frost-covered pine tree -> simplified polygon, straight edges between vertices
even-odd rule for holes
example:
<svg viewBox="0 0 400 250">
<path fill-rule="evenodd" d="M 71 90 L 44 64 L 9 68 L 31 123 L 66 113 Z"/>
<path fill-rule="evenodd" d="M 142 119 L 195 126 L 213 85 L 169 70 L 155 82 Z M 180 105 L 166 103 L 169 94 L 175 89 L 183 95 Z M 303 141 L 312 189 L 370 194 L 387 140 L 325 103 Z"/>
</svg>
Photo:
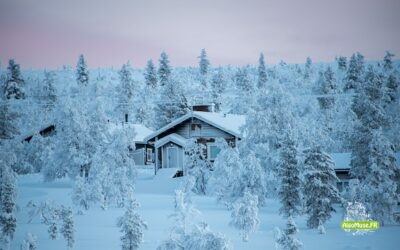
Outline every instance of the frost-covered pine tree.
<svg viewBox="0 0 400 250">
<path fill-rule="evenodd" d="M 249 73 L 249 66 L 245 66 L 247 67 L 242 67 L 237 69 L 237 71 L 235 75 L 235 83 L 238 89 L 239 90 L 245 92 L 249 92 L 253 90 L 254 89 L 253 84 L 250 78 Z"/>
<path fill-rule="evenodd" d="M 89 73 L 86 61 L 83 54 L 81 54 L 78 59 L 77 65 L 76 68 L 76 80 L 78 84 L 78 85 L 87 86 L 89 82 Z"/>
<path fill-rule="evenodd" d="M 226 81 L 223 72 L 223 70 L 220 66 L 214 73 L 214 74 L 211 81 L 211 87 L 213 103 L 215 104 L 215 111 L 218 112 L 220 111 L 221 107 L 221 98 L 220 98 L 222 94 L 225 90 L 226 86 Z"/>
<path fill-rule="evenodd" d="M 162 52 L 160 56 L 159 63 L 158 76 L 161 87 L 162 86 L 166 85 L 171 79 L 171 75 L 172 71 L 170 64 L 170 62 L 168 56 L 165 52 Z"/>
<path fill-rule="evenodd" d="M 25 93 L 23 89 L 24 83 L 25 83 L 21 75 L 20 66 L 19 64 L 15 63 L 14 59 L 10 59 L 8 64 L 7 71 L 7 75 L 4 87 L 4 95 L 6 99 L 25 99 Z"/>
<path fill-rule="evenodd" d="M 301 184 L 299 164 L 297 157 L 297 145 L 293 137 L 291 130 L 289 126 L 289 131 L 287 131 L 285 137 L 282 142 L 282 146 L 280 150 L 280 160 L 278 169 L 278 173 L 281 181 L 279 191 L 278 193 L 282 206 L 279 211 L 283 216 L 287 218 L 292 216 L 299 215 L 301 210 L 300 190 Z"/>
<path fill-rule="evenodd" d="M 299 231 L 292 217 L 289 217 L 286 225 L 286 229 L 282 233 L 278 228 L 275 237 L 276 242 L 280 245 L 282 249 L 287 250 L 296 250 L 300 249 L 303 245 L 296 237 L 296 235 Z"/>
<path fill-rule="evenodd" d="M 45 101 L 45 106 L 47 110 L 52 110 L 55 104 L 57 98 L 56 94 L 56 90 L 54 86 L 56 79 L 56 74 L 52 71 L 45 71 L 44 74 L 43 86 L 42 91 L 43 98 Z"/>
<path fill-rule="evenodd" d="M 337 65 L 339 70 L 342 71 L 346 71 L 347 69 L 347 58 L 343 56 L 339 56 L 336 60 L 337 60 Z"/>
<path fill-rule="evenodd" d="M 307 57 L 306 60 L 304 70 L 304 79 L 310 79 L 312 71 L 312 61 L 310 57 Z"/>
<path fill-rule="evenodd" d="M 258 75 L 257 88 L 259 89 L 264 88 L 267 81 L 268 80 L 267 75 L 265 64 L 264 57 L 263 53 L 261 53 L 259 58 L 258 71 Z"/>
<path fill-rule="evenodd" d="M 334 106 L 335 102 L 335 98 L 334 95 L 336 91 L 337 88 L 334 76 L 334 74 L 331 67 L 329 66 L 328 66 L 324 73 L 320 76 L 319 87 L 320 88 L 319 92 L 322 96 L 318 98 L 319 103 L 322 110 L 331 110 Z"/>
<path fill-rule="evenodd" d="M 63 206 L 61 214 L 62 225 L 60 229 L 60 231 L 67 243 L 67 247 L 68 249 L 72 249 L 75 241 L 74 235 L 75 233 L 73 217 L 72 209 L 70 208 L 64 208 Z"/>
<path fill-rule="evenodd" d="M 315 147 L 305 151 L 306 156 L 304 164 L 305 165 L 304 184 L 304 198 L 305 202 L 304 207 L 304 212 L 308 215 L 307 224 L 308 228 L 317 228 L 322 235 L 326 232 L 323 225 L 331 216 L 332 212 L 335 212 L 333 205 L 336 202 L 341 199 L 336 186 L 338 179 L 336 176 L 334 169 L 334 164 L 330 156 L 321 149 L 321 147 Z"/>
<path fill-rule="evenodd" d="M 206 50 L 203 48 L 201 51 L 199 58 L 199 66 L 200 74 L 203 76 L 207 75 L 210 64 L 209 59 L 208 61 Z"/>
<path fill-rule="evenodd" d="M 207 159 L 205 155 L 206 147 L 204 144 L 200 143 L 195 139 L 189 140 L 185 147 L 185 158 L 186 174 L 193 177 L 195 181 L 194 183 L 193 192 L 200 194 L 206 194 L 207 184 L 210 174 L 210 168 L 211 166 Z"/>
<path fill-rule="evenodd" d="M 0 161 L 0 224 L 1 232 L 0 237 L 0 247 L 3 243 L 6 249 L 8 249 L 10 241 L 13 239 L 15 231 L 17 226 L 17 222 L 15 214 L 16 208 L 17 184 L 16 179 L 16 175 L 10 166 L 11 162 L 6 159 L 2 158 Z"/>
<path fill-rule="evenodd" d="M 30 233 L 27 233 L 27 234 L 21 245 L 20 250 L 36 250 L 37 248 L 37 237 L 34 235 Z"/>
<path fill-rule="evenodd" d="M 155 123 L 157 128 L 161 128 L 163 126 L 184 115 L 190 111 L 187 100 L 184 94 L 183 88 L 180 82 L 174 80 L 170 80 L 163 84 L 161 91 L 160 97 L 157 101 L 157 104 L 155 110 Z"/>
<path fill-rule="evenodd" d="M 243 241 L 247 242 L 248 240 L 249 233 L 254 232 L 258 229 L 259 224 L 258 213 L 258 196 L 252 194 L 248 191 L 246 191 L 243 196 L 243 197 L 239 199 L 234 203 L 233 208 L 231 215 L 231 220 L 230 224 L 240 231 L 242 236 Z"/>
<path fill-rule="evenodd" d="M 394 66 L 393 65 L 393 57 L 396 56 L 392 53 L 388 51 L 386 51 L 386 53 L 384 57 L 383 64 L 385 70 L 388 71 L 392 70 Z"/>
<path fill-rule="evenodd" d="M 148 86 L 154 89 L 155 88 L 157 87 L 157 72 L 152 60 L 148 60 L 144 74 L 146 86 Z"/>
<path fill-rule="evenodd" d="M 140 243 L 142 243 L 143 237 L 143 230 L 147 229 L 147 224 L 142 220 L 141 216 L 137 212 L 137 208 L 141 205 L 133 198 L 129 198 L 129 203 L 125 212 L 123 216 L 119 217 L 117 222 L 117 226 L 120 227 L 120 231 L 123 235 L 122 237 L 121 235 L 122 247 L 123 250 L 135 250 L 139 248 Z"/>
<path fill-rule="evenodd" d="M 346 76 L 346 80 L 345 91 L 348 90 L 353 89 L 357 90 L 361 84 L 363 79 L 362 79 L 364 72 L 364 56 L 360 53 L 356 53 L 351 56 L 347 70 Z"/>
<path fill-rule="evenodd" d="M 1 98 L 0 101 L 0 140 L 6 140 L 14 138 L 15 135 L 19 134 L 19 132 L 15 125 L 15 121 L 17 117 L 17 114 L 10 109 L 9 101 L 5 99 Z"/>
<path fill-rule="evenodd" d="M 207 57 L 207 54 L 205 49 L 203 48 L 199 57 L 199 69 L 201 78 L 201 82 L 204 87 L 207 87 L 207 77 L 210 65 L 210 63 Z"/>
<path fill-rule="evenodd" d="M 355 128 L 355 132 L 351 140 L 351 146 L 352 152 L 350 173 L 353 177 L 357 178 L 362 182 L 371 171 L 368 162 L 369 161 L 370 149 L 369 145 L 371 144 L 374 131 L 388 125 L 388 119 L 382 106 L 384 102 L 383 101 L 384 94 L 382 77 L 376 73 L 374 67 L 369 67 L 365 76 L 364 83 L 358 88 L 358 92 L 353 99 L 352 110 L 358 119 Z"/>
<path fill-rule="evenodd" d="M 369 144 L 370 152 L 368 159 L 368 163 L 370 171 L 366 177 L 365 182 L 365 196 L 370 205 L 370 210 L 371 216 L 383 226 L 388 222 L 391 222 L 394 210 L 396 209 L 399 198 L 396 192 L 397 187 L 395 177 L 400 171 L 397 165 L 394 148 L 385 137 L 380 129 L 373 131 L 371 143 Z"/>
<path fill-rule="evenodd" d="M 117 108 L 121 112 L 123 117 L 124 117 L 124 122 L 128 122 L 130 117 L 132 116 L 132 111 L 134 104 L 133 105 L 134 89 L 134 84 L 132 76 L 132 69 L 129 63 L 123 65 L 120 71 L 118 72 L 119 74 L 120 83 L 118 87 L 118 103 Z"/>
</svg>

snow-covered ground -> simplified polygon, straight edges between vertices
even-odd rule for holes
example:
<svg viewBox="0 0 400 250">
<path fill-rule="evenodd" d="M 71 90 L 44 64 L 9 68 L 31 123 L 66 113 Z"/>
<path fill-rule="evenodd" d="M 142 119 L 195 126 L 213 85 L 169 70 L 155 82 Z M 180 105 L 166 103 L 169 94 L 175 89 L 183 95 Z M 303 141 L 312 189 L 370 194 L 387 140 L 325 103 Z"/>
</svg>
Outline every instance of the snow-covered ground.
<svg viewBox="0 0 400 250">
<path fill-rule="evenodd" d="M 154 177 L 153 169 L 139 169 L 136 185 L 135 196 L 141 204 L 139 212 L 148 225 L 148 229 L 144 233 L 144 240 L 139 249 L 155 249 L 164 240 L 168 238 L 170 229 L 174 223 L 169 216 L 173 211 L 173 198 L 174 190 L 179 188 L 182 178 L 169 178 L 169 173 L 163 173 L 158 176 Z M 43 183 L 41 175 L 33 175 L 19 176 L 17 227 L 16 234 L 10 249 L 18 249 L 27 232 L 37 235 L 38 249 L 66 249 L 66 244 L 61 235 L 55 240 L 50 239 L 47 232 L 47 226 L 41 224 L 39 218 L 35 218 L 32 222 L 28 223 L 28 211 L 26 204 L 31 200 L 38 202 L 52 199 L 56 204 L 71 206 L 71 183 L 68 179 L 58 180 L 52 183 Z M 238 231 L 229 225 L 230 213 L 224 206 L 217 204 L 214 197 L 193 195 L 194 206 L 202 212 L 198 219 L 207 222 L 212 231 L 224 234 L 231 240 L 235 249 L 275 249 L 275 244 L 273 239 L 274 229 L 277 226 L 283 229 L 286 221 L 278 214 L 279 202 L 275 200 L 268 200 L 266 206 L 260 210 L 260 227 L 258 232 L 250 235 L 249 242 L 242 242 Z M 400 243 L 400 225 L 389 225 L 380 228 L 371 235 L 352 236 L 347 233 L 340 228 L 344 208 L 337 206 L 337 212 L 326 225 L 327 234 L 323 235 L 318 234 L 317 230 L 311 230 L 306 227 L 305 217 L 296 218 L 295 220 L 300 230 L 298 237 L 304 244 L 304 249 L 344 249 L 348 250 L 359 249 L 399 249 Z M 74 214 L 75 230 L 75 244 L 73 249 L 86 250 L 90 249 L 103 250 L 121 249 L 120 238 L 121 234 L 116 224 L 117 218 L 123 214 L 124 209 L 111 207 L 104 211 L 99 207 L 91 208 L 85 215 Z"/>
</svg>

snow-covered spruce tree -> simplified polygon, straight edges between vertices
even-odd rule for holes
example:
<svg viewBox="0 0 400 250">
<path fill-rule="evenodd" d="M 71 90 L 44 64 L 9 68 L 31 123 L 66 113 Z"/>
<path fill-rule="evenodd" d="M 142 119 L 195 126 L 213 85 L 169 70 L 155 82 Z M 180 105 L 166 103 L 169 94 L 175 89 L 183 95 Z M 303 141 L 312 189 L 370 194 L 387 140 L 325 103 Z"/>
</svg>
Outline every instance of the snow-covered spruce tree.
<svg viewBox="0 0 400 250">
<path fill-rule="evenodd" d="M 338 180 L 334 171 L 334 164 L 330 156 L 323 151 L 321 147 L 315 147 L 305 151 L 306 156 L 304 164 L 305 166 L 304 185 L 304 198 L 305 202 L 304 212 L 308 215 L 307 226 L 311 228 L 317 228 L 321 234 L 325 233 L 324 223 L 331 217 L 332 212 L 336 212 L 332 204 L 341 199 L 338 191 L 336 187 L 336 183 Z"/>
<path fill-rule="evenodd" d="M 123 216 L 119 217 L 117 222 L 117 226 L 120 227 L 120 231 L 123 235 L 122 237 L 121 235 L 122 247 L 123 250 L 134 250 L 138 249 L 141 242 L 143 238 L 143 230 L 147 228 L 147 224 L 142 219 L 138 213 L 137 214 L 137 209 L 140 205 L 135 199 L 131 197 L 128 202 L 127 209 Z"/>
<path fill-rule="evenodd" d="M 185 160 L 186 174 L 193 177 L 195 181 L 193 191 L 198 194 L 206 194 L 207 182 L 211 173 L 210 174 L 211 163 L 207 160 L 205 155 L 206 147 L 203 143 L 199 143 L 196 139 L 191 139 L 193 140 L 189 140 L 185 146 Z"/>
<path fill-rule="evenodd" d="M 155 122 L 156 124 L 156 128 L 160 128 L 165 125 L 182 116 L 189 112 L 188 102 L 184 94 L 183 88 L 180 82 L 175 80 L 171 80 L 164 83 L 162 87 L 160 97 L 157 101 L 156 109 L 155 110 L 156 118 Z"/>
<path fill-rule="evenodd" d="M 339 56 L 336 60 L 337 60 L 338 69 L 341 71 L 346 71 L 347 69 L 347 58 L 343 56 Z"/>
<path fill-rule="evenodd" d="M 253 151 L 255 155 L 260 161 L 261 166 L 267 179 L 266 183 L 267 185 L 268 193 L 273 196 L 277 193 L 276 189 L 279 185 L 277 181 L 278 179 L 279 181 L 277 167 L 279 163 L 279 149 L 281 146 L 282 136 L 287 126 L 292 125 L 294 120 L 293 116 L 292 97 L 285 92 L 282 86 L 275 83 L 271 83 L 252 97 L 255 104 L 247 114 L 246 123 L 243 129 L 246 136 L 245 143 L 249 150 Z"/>
<path fill-rule="evenodd" d="M 16 175 L 10 166 L 11 162 L 4 158 L 0 158 L 0 222 L 0 226 L 1 230 L 0 239 L 0 247 L 4 247 L 5 249 L 9 249 L 9 244 L 13 237 L 16 229 L 17 223 L 15 214 L 16 208 L 17 185 L 16 180 Z"/>
<path fill-rule="evenodd" d="M 387 50 L 383 60 L 383 66 L 386 72 L 387 71 L 393 70 L 394 66 L 393 65 L 393 57 L 396 56 L 392 53 L 388 51 Z"/>
<path fill-rule="evenodd" d="M 52 110 L 55 104 L 57 98 L 56 94 L 56 90 L 54 86 L 56 79 L 56 74 L 52 71 L 45 71 L 44 74 L 43 86 L 41 95 L 43 96 L 43 100 L 45 101 L 45 107 L 46 111 Z"/>
<path fill-rule="evenodd" d="M 249 76 L 249 66 L 245 66 L 247 67 L 242 67 L 237 69 L 237 71 L 235 75 L 235 83 L 238 89 L 239 90 L 245 92 L 251 92 L 254 88 L 253 84 Z"/>
<path fill-rule="evenodd" d="M 170 62 L 168 56 L 165 52 L 162 52 L 160 56 L 159 63 L 158 76 L 161 87 L 162 86 L 166 85 L 171 79 L 171 75 L 172 71 L 170 64 Z"/>
<path fill-rule="evenodd" d="M 199 57 L 199 69 L 201 78 L 201 82 L 204 87 L 207 87 L 207 77 L 210 64 L 209 59 L 208 61 L 206 50 L 203 48 Z"/>
<path fill-rule="evenodd" d="M 334 74 L 331 67 L 329 66 L 328 66 L 324 73 L 319 77 L 321 77 L 319 83 L 319 92 L 322 96 L 318 98 L 319 103 L 322 110 L 330 110 L 334 107 L 335 103 L 335 97 L 333 96 L 335 93 L 337 88 L 334 76 Z"/>
<path fill-rule="evenodd" d="M 20 250 L 36 250 L 37 248 L 37 237 L 34 235 L 30 233 L 27 233 L 27 234 L 21 245 Z"/>
<path fill-rule="evenodd" d="M 67 243 L 67 247 L 68 249 L 72 249 L 75 241 L 74 236 L 75 232 L 74 225 L 72 209 L 68 208 L 62 207 L 61 211 L 61 215 L 62 225 L 60 229 L 60 231 Z"/>
<path fill-rule="evenodd" d="M 259 58 L 258 71 L 258 75 L 257 88 L 260 89 L 264 88 L 268 79 L 265 65 L 264 57 L 263 53 L 261 53 Z"/>
<path fill-rule="evenodd" d="M 383 227 L 387 221 L 391 223 L 393 214 L 399 200 L 396 191 L 397 187 L 395 177 L 400 171 L 397 164 L 393 146 L 389 142 L 385 137 L 380 129 L 374 131 L 370 145 L 370 154 L 368 158 L 368 164 L 371 171 L 366 177 L 365 182 L 366 189 L 365 190 L 365 196 L 370 205 L 369 207 L 372 218 L 378 221 Z"/>
<path fill-rule="evenodd" d="M 129 63 L 125 64 L 124 64 L 119 72 L 119 77 L 120 83 L 118 87 L 118 102 L 117 109 L 122 115 L 123 119 L 120 120 L 122 121 L 128 122 L 129 117 L 132 117 L 132 111 L 134 104 L 133 105 L 134 89 L 134 85 L 132 75 L 132 69 Z"/>
<path fill-rule="evenodd" d="M 12 139 L 15 135 L 19 134 L 19 132 L 15 125 L 15 121 L 17 117 L 17 114 L 10 109 L 9 102 L 8 100 L 1 98 L 0 101 L 0 141 L 5 140 Z"/>
<path fill-rule="evenodd" d="M 280 160 L 278 170 L 279 178 L 281 181 L 279 190 L 278 194 L 282 205 L 279 211 L 285 218 L 289 217 L 299 215 L 301 210 L 300 190 L 301 184 L 299 164 L 297 157 L 297 145 L 294 140 L 292 132 L 290 126 L 288 132 L 287 130 L 285 137 L 282 142 L 282 146 L 280 150 Z"/>
<path fill-rule="evenodd" d="M 346 76 L 346 80 L 345 91 L 352 89 L 353 89 L 357 90 L 360 86 L 363 80 L 364 68 L 364 56 L 360 53 L 357 52 L 351 56 L 347 70 Z"/>
<path fill-rule="evenodd" d="M 299 231 L 292 217 L 289 217 L 286 226 L 286 228 L 283 233 L 278 229 L 277 230 L 275 238 L 276 242 L 280 245 L 282 249 L 287 250 L 296 250 L 300 249 L 303 245 L 296 237 L 296 235 Z"/>
<path fill-rule="evenodd" d="M 310 57 L 307 57 L 306 60 L 304 70 L 304 79 L 310 79 L 312 72 L 312 61 Z"/>
<path fill-rule="evenodd" d="M 144 74 L 146 86 L 148 86 L 154 89 L 155 88 L 157 87 L 157 72 L 152 60 L 148 60 Z"/>
<path fill-rule="evenodd" d="M 21 75 L 20 66 L 19 64 L 15 63 L 14 59 L 10 59 L 8 64 L 7 71 L 7 75 L 4 88 L 4 95 L 6 99 L 25 99 L 25 93 L 23 89 L 24 83 L 24 81 Z"/>
<path fill-rule="evenodd" d="M 350 174 L 354 177 L 359 179 L 362 184 L 367 175 L 371 172 L 368 162 L 369 161 L 370 149 L 369 145 L 372 143 L 373 131 L 381 128 L 387 125 L 388 119 L 382 106 L 384 102 L 383 101 L 384 94 L 382 78 L 377 74 L 372 66 L 368 68 L 363 85 L 359 89 L 353 100 L 352 109 L 358 120 L 355 127 L 355 132 L 351 140 L 351 145 L 352 153 Z"/>
<path fill-rule="evenodd" d="M 89 82 L 89 73 L 86 61 L 83 54 L 81 54 L 78 59 L 77 65 L 76 68 L 76 80 L 78 84 L 78 85 L 87 86 Z"/>
<path fill-rule="evenodd" d="M 215 105 L 215 111 L 218 112 L 220 111 L 221 107 L 221 102 L 220 98 L 222 94 L 225 90 L 226 86 L 226 81 L 224 77 L 223 70 L 220 66 L 214 73 L 213 78 L 212 76 L 211 84 L 212 98 L 213 102 Z"/>
<path fill-rule="evenodd" d="M 232 219 L 230 223 L 233 226 L 241 232 L 242 240 L 247 242 L 248 240 L 249 233 L 254 232 L 258 229 L 259 224 L 258 213 L 258 195 L 253 195 L 249 192 L 245 190 L 243 197 L 239 199 L 234 203 L 233 208 L 231 215 Z"/>
</svg>

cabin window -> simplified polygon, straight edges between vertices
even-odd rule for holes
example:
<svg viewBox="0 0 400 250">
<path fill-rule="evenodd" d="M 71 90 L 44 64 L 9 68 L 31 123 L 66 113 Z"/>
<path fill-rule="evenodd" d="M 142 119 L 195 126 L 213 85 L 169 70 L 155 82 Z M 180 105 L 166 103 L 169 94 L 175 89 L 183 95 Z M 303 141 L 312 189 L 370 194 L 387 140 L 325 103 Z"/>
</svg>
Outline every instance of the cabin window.
<svg viewBox="0 0 400 250">
<path fill-rule="evenodd" d="M 215 160 L 220 151 L 220 148 L 213 144 L 208 144 L 207 150 L 208 148 L 207 155 L 208 160 L 212 160 L 211 161 Z"/>
<path fill-rule="evenodd" d="M 192 123 L 191 126 L 191 130 L 194 131 L 202 129 L 201 128 L 201 124 Z"/>
<path fill-rule="evenodd" d="M 147 148 L 146 159 L 147 162 L 152 162 L 153 160 L 153 149 L 151 148 Z"/>
</svg>

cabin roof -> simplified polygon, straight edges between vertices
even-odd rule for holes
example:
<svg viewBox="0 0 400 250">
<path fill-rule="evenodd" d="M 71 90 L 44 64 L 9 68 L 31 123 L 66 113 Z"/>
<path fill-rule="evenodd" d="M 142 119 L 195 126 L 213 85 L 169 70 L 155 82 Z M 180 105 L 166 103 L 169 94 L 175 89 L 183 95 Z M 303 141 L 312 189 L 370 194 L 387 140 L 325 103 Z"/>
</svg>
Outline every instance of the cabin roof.
<svg viewBox="0 0 400 250">
<path fill-rule="evenodd" d="M 143 142 L 145 137 L 153 133 L 154 131 L 141 124 L 123 123 L 110 123 L 110 132 L 113 133 L 117 131 L 125 128 L 126 129 L 133 129 L 135 132 L 134 142 Z"/>
<path fill-rule="evenodd" d="M 166 131 L 191 118 L 196 118 L 213 126 L 235 136 L 240 138 L 242 137 L 240 129 L 245 123 L 245 116 L 241 115 L 227 114 L 217 113 L 211 112 L 193 111 L 175 120 L 170 123 L 159 129 L 153 133 L 145 137 L 144 140 L 147 141 Z"/>
<path fill-rule="evenodd" d="M 335 164 L 335 168 L 336 170 L 341 169 L 350 169 L 351 155 L 351 153 L 332 153 L 330 155 L 332 159 Z M 395 155 L 395 156 L 397 163 L 397 167 L 400 168 L 400 152 L 396 152 Z"/>
<path fill-rule="evenodd" d="M 186 143 L 186 139 L 183 137 L 175 133 L 173 133 L 169 135 L 162 138 L 155 143 L 155 147 L 158 148 L 168 143 L 169 142 L 173 142 L 183 147 Z"/>
<path fill-rule="evenodd" d="M 352 153 L 332 153 L 330 155 L 332 159 L 335 164 L 335 169 L 348 169 L 350 168 L 351 154 Z"/>
</svg>

